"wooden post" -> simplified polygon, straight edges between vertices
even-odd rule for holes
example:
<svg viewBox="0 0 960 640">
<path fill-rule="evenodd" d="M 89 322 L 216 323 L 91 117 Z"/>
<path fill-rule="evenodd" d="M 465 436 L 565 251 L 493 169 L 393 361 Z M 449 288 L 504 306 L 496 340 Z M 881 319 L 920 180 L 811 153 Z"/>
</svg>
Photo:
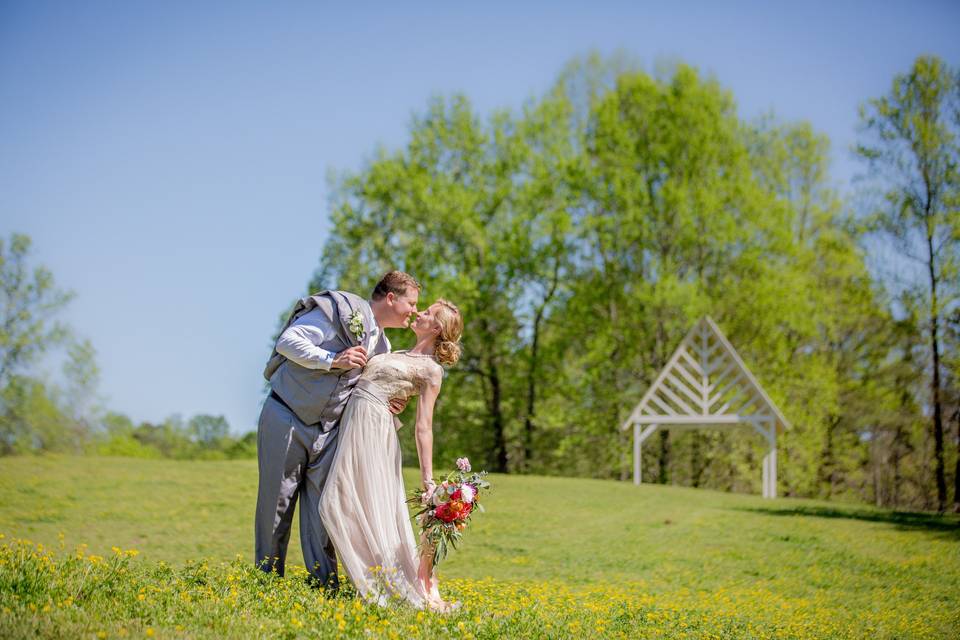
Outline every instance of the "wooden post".
<svg viewBox="0 0 960 640">
<path fill-rule="evenodd" d="M 772 422 L 770 425 L 770 430 L 771 436 L 770 443 L 771 447 L 769 457 L 770 455 L 770 498 L 777 498 L 777 440 L 776 423 Z"/>
<path fill-rule="evenodd" d="M 765 498 L 769 497 L 769 453 L 763 457 L 762 464 L 762 496 Z"/>
<path fill-rule="evenodd" d="M 648 424 L 641 432 L 641 425 L 636 423 L 634 425 L 634 485 L 640 485 L 642 481 L 642 469 L 641 465 L 642 457 L 642 444 L 651 434 L 657 430 L 658 424 Z"/>
<path fill-rule="evenodd" d="M 762 466 L 762 495 L 765 499 L 771 497 L 770 494 L 771 479 L 770 474 L 770 455 L 769 451 L 770 435 L 769 425 L 764 421 L 761 432 L 768 444 L 768 453 L 763 457 Z"/>
<path fill-rule="evenodd" d="M 763 457 L 763 463 L 762 494 L 764 498 L 775 498 L 777 494 L 777 461 L 776 438 L 776 421 L 769 421 L 764 423 L 765 427 L 762 432 L 766 439 L 768 444 L 768 453 Z"/>
<path fill-rule="evenodd" d="M 636 423 L 634 425 L 634 484 L 639 486 L 641 483 L 641 452 L 640 425 Z"/>
</svg>

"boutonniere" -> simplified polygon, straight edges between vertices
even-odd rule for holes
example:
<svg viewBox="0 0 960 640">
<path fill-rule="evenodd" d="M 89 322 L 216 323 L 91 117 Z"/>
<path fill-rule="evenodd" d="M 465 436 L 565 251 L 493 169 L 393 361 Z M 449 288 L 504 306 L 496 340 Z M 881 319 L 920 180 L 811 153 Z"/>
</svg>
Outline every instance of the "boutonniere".
<svg viewBox="0 0 960 640">
<path fill-rule="evenodd" d="M 348 327 L 349 331 L 354 335 L 358 343 L 362 342 L 366 332 L 365 331 L 363 316 L 359 310 L 355 310 L 349 318 Z"/>
</svg>

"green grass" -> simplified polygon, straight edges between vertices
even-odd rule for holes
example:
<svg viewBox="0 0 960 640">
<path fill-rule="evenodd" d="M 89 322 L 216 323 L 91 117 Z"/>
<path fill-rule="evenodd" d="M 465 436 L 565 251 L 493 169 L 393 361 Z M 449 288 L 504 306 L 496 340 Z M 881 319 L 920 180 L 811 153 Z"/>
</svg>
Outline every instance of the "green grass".
<svg viewBox="0 0 960 640">
<path fill-rule="evenodd" d="M 315 636 L 339 632 L 352 637 L 644 637 L 956 637 L 960 630 L 960 521 L 956 517 L 898 513 L 854 505 L 724 494 L 701 490 L 578 479 L 492 476 L 493 490 L 464 540 L 440 571 L 447 592 L 462 600 L 465 607 L 453 616 L 423 616 L 405 607 L 381 610 L 344 597 L 329 601 L 303 584 L 301 571 L 282 580 L 250 570 L 257 475 L 255 461 L 187 462 L 109 458 L 25 457 L 0 459 L 0 531 L 6 535 L 0 561 L 0 637 L 127 636 L 190 637 Z M 291 568 L 302 561 L 295 532 L 287 562 Z M 137 558 L 115 555 L 113 547 L 139 550 Z M 80 559 L 72 551 L 80 543 L 89 545 Z"/>
</svg>

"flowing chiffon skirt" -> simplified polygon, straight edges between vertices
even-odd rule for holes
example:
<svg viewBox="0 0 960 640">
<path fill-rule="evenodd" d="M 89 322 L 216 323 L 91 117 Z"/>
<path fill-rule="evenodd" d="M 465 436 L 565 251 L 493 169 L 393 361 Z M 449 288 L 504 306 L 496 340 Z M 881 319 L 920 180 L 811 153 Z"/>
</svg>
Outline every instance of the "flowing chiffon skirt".
<svg viewBox="0 0 960 640">
<path fill-rule="evenodd" d="M 419 609 L 426 605 L 428 596 L 418 578 L 419 555 L 409 515 L 401 470 L 401 453 L 393 415 L 389 411 L 383 392 L 374 384 L 361 380 L 344 410 L 341 420 L 338 446 L 320 503 L 320 515 L 348 577 L 365 599 L 384 605 L 392 598 L 403 599 Z"/>
</svg>

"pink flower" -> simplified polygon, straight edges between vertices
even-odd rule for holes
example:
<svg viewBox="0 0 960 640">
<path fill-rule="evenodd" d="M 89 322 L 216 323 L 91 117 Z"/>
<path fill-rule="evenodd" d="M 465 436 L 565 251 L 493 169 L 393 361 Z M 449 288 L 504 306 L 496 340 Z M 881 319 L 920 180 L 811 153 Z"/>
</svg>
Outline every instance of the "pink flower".
<svg viewBox="0 0 960 640">
<path fill-rule="evenodd" d="M 466 483 L 461 486 L 460 491 L 460 499 L 464 502 L 469 504 L 473 502 L 476 492 L 475 488 L 471 485 Z"/>
<path fill-rule="evenodd" d="M 459 470 L 463 472 L 468 472 L 472 469 L 469 461 L 467 457 L 463 457 L 457 459 L 456 463 Z"/>
</svg>

